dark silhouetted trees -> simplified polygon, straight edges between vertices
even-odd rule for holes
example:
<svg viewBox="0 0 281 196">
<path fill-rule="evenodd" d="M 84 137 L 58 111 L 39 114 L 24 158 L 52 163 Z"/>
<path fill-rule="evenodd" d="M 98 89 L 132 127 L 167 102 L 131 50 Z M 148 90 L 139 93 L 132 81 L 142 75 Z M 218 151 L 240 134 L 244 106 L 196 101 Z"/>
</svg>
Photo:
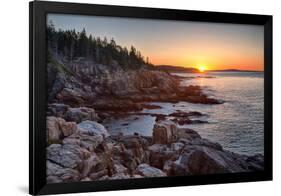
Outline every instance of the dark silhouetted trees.
<svg viewBox="0 0 281 196">
<path fill-rule="evenodd" d="M 87 35 L 85 28 L 81 32 L 77 32 L 74 30 L 56 30 L 55 26 L 51 22 L 47 27 L 47 33 L 48 49 L 52 51 L 52 55 L 56 55 L 64 58 L 65 60 L 72 61 L 79 58 L 84 57 L 85 59 L 89 59 L 101 64 L 110 65 L 115 61 L 124 69 L 138 69 L 144 66 L 150 67 L 151 65 L 149 62 L 148 57 L 144 58 L 141 53 L 133 46 L 131 46 L 130 50 L 117 44 L 112 37 L 109 42 L 105 36 L 102 40 L 100 37 L 93 37 L 91 34 Z"/>
</svg>

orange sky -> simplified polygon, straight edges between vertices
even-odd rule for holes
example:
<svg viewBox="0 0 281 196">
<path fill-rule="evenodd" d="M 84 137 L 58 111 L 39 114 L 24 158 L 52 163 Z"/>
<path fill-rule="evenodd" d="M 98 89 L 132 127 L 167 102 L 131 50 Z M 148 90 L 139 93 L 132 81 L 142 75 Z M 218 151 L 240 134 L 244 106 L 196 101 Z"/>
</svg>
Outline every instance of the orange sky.
<svg viewBox="0 0 281 196">
<path fill-rule="evenodd" d="M 150 59 L 153 64 L 158 65 L 164 64 L 173 65 L 177 65 L 187 67 L 192 67 L 205 66 L 208 70 L 221 69 L 230 69 L 253 70 L 263 70 L 263 59 L 264 61 L 263 51 L 254 51 L 246 47 L 242 48 L 234 45 L 225 45 L 217 43 L 210 43 L 206 42 L 202 43 L 198 41 L 197 43 L 193 43 L 192 47 L 182 48 L 175 48 L 170 51 L 167 51 L 164 53 L 161 52 L 150 55 Z"/>
<path fill-rule="evenodd" d="M 226 44 L 221 41 L 217 40 L 201 40 L 200 41 L 196 40 L 188 42 L 184 48 L 185 44 L 180 48 L 172 48 L 164 52 L 153 53 L 150 56 L 152 63 L 156 65 L 164 64 L 173 65 L 177 65 L 187 67 L 196 67 L 203 66 L 207 69 L 211 70 L 224 69 L 256 70 L 263 71 L 263 64 L 264 57 L 262 49 L 255 48 L 251 48 L 249 45 L 241 43 L 232 43 Z"/>
<path fill-rule="evenodd" d="M 188 32 L 186 37 L 182 35 L 169 40 L 168 36 L 164 38 L 165 42 L 160 44 L 162 49 L 151 44 L 143 43 L 139 44 L 145 53 L 149 55 L 151 62 L 156 65 L 160 65 L 162 64 L 189 67 L 194 67 L 196 68 L 204 66 L 208 70 L 232 69 L 264 71 L 263 38 L 263 30 L 262 26 L 219 24 L 215 24 L 204 27 L 204 22 L 197 32 L 193 28 L 192 33 Z M 207 34 L 205 30 L 201 30 L 205 28 L 208 29 Z M 198 22 L 197 28 L 200 24 Z"/>
<path fill-rule="evenodd" d="M 196 22 L 142 19 L 110 17 L 84 16 L 60 14 L 48 14 L 48 21 L 52 21 L 57 28 L 66 29 L 74 29 L 80 32 L 84 27 L 87 33 L 96 36 L 114 38 L 117 44 L 130 48 L 131 45 L 135 46 L 141 52 L 144 57 L 148 56 L 151 62 L 156 65 L 172 65 L 198 68 L 198 66 L 203 66 L 207 69 L 230 69 L 253 70 L 263 71 L 263 61 L 264 57 L 263 53 L 264 39 L 263 25 L 247 25 L 219 23 Z"/>
</svg>

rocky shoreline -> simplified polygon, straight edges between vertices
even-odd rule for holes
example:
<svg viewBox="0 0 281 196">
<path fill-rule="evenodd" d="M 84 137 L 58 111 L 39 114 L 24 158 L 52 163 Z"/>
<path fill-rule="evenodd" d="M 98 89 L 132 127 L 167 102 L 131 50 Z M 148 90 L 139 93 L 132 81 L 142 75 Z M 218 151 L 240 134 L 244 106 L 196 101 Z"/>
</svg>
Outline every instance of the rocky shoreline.
<svg viewBox="0 0 281 196">
<path fill-rule="evenodd" d="M 200 136 L 196 131 L 186 128 L 180 128 L 179 125 L 209 122 L 198 120 L 191 120 L 192 116 L 201 116 L 205 115 L 196 111 L 187 112 L 183 111 L 177 111 L 168 115 L 147 113 L 142 112 L 143 109 L 159 109 L 159 106 L 149 104 L 149 102 L 165 102 L 176 103 L 181 101 L 199 104 L 220 104 L 224 102 L 208 97 L 199 86 L 180 86 L 181 78 L 174 76 L 162 71 L 142 69 L 125 71 L 115 66 L 110 67 L 89 61 L 71 63 L 58 60 L 48 63 L 48 99 L 47 122 L 47 183 L 103 180 L 188 175 L 201 175 L 222 173 L 249 172 L 263 170 L 263 155 L 246 156 L 224 150 L 220 144 L 212 142 Z M 105 119 L 112 117 L 119 117 L 123 115 L 133 115 L 135 114 L 156 116 L 152 136 L 142 136 L 140 132 L 132 135 L 123 135 L 121 131 L 118 135 L 110 135 L 107 129 L 102 124 Z"/>
<path fill-rule="evenodd" d="M 146 102 L 166 102 L 175 103 L 182 101 L 193 103 L 210 104 L 219 104 L 223 101 L 211 98 L 204 94 L 199 86 L 181 86 L 181 79 L 176 76 L 170 74 L 162 71 L 142 69 L 136 70 L 123 70 L 117 67 L 114 69 L 104 65 L 94 63 L 90 61 L 84 61 L 77 63 L 64 62 L 58 59 L 55 62 L 48 64 L 48 103 L 62 103 L 74 107 L 83 107 L 94 108 L 102 117 L 104 112 L 118 113 L 123 112 L 139 111 L 150 106 Z"/>
<path fill-rule="evenodd" d="M 178 128 L 174 122 L 167 120 L 159 121 L 154 125 L 152 137 L 145 137 L 136 133 L 133 135 L 124 135 L 121 133 L 117 135 L 110 135 L 103 125 L 94 121 L 86 120 L 79 123 L 73 122 L 67 122 L 61 118 L 51 116 L 47 118 L 47 129 L 49 146 L 47 148 L 47 182 L 51 183 L 100 180 L 125 179 L 147 177 L 156 177 L 186 175 L 201 175 L 222 173 L 245 172 L 258 171 L 263 170 L 263 155 L 247 156 L 238 154 L 224 150 L 220 144 L 212 142 L 201 137 L 198 133 L 193 130 L 185 128 Z"/>
</svg>

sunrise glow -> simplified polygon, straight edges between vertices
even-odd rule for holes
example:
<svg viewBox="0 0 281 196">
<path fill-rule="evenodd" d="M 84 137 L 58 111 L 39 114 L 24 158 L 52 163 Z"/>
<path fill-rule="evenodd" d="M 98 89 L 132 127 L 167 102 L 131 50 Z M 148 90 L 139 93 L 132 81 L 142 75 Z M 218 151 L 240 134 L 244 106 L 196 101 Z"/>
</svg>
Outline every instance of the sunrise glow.
<svg viewBox="0 0 281 196">
<path fill-rule="evenodd" d="M 197 69 L 202 73 L 206 70 L 206 66 L 201 64 L 197 66 Z"/>
<path fill-rule="evenodd" d="M 179 21 L 150 20 L 107 17 L 78 16 L 60 15 L 52 14 L 48 17 L 48 21 L 53 21 L 55 25 L 65 30 L 74 29 L 79 32 L 85 27 L 88 34 L 101 37 L 113 38 L 117 43 L 130 49 L 131 45 L 135 46 L 142 54 L 145 58 L 148 57 L 150 62 L 155 65 L 173 65 L 177 66 L 197 68 L 202 72 L 206 70 L 223 70 L 228 69 L 251 70 L 263 71 L 264 64 L 263 41 L 263 25 L 251 25 L 229 24 Z M 204 66 L 200 65 L 204 61 Z"/>
</svg>

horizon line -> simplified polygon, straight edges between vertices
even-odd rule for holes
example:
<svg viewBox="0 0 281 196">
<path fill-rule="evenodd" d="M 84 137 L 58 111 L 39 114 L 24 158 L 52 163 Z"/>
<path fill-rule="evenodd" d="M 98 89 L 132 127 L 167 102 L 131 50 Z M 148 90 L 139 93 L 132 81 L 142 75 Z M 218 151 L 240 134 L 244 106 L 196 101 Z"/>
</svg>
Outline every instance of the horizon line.
<svg viewBox="0 0 281 196">
<path fill-rule="evenodd" d="M 230 70 L 231 72 L 231 70 L 236 71 L 247 71 L 251 72 L 249 71 L 256 72 L 264 72 L 264 69 L 260 70 L 247 69 L 231 68 L 227 68 L 225 69 L 206 69 L 203 71 L 226 71 Z M 194 69 L 199 70 L 198 67 L 191 66 L 177 65 L 160 64 L 159 64 L 152 64 L 157 67 L 158 66 L 168 66 L 181 68 L 188 69 Z M 239 67 L 238 65 L 237 67 Z"/>
</svg>

